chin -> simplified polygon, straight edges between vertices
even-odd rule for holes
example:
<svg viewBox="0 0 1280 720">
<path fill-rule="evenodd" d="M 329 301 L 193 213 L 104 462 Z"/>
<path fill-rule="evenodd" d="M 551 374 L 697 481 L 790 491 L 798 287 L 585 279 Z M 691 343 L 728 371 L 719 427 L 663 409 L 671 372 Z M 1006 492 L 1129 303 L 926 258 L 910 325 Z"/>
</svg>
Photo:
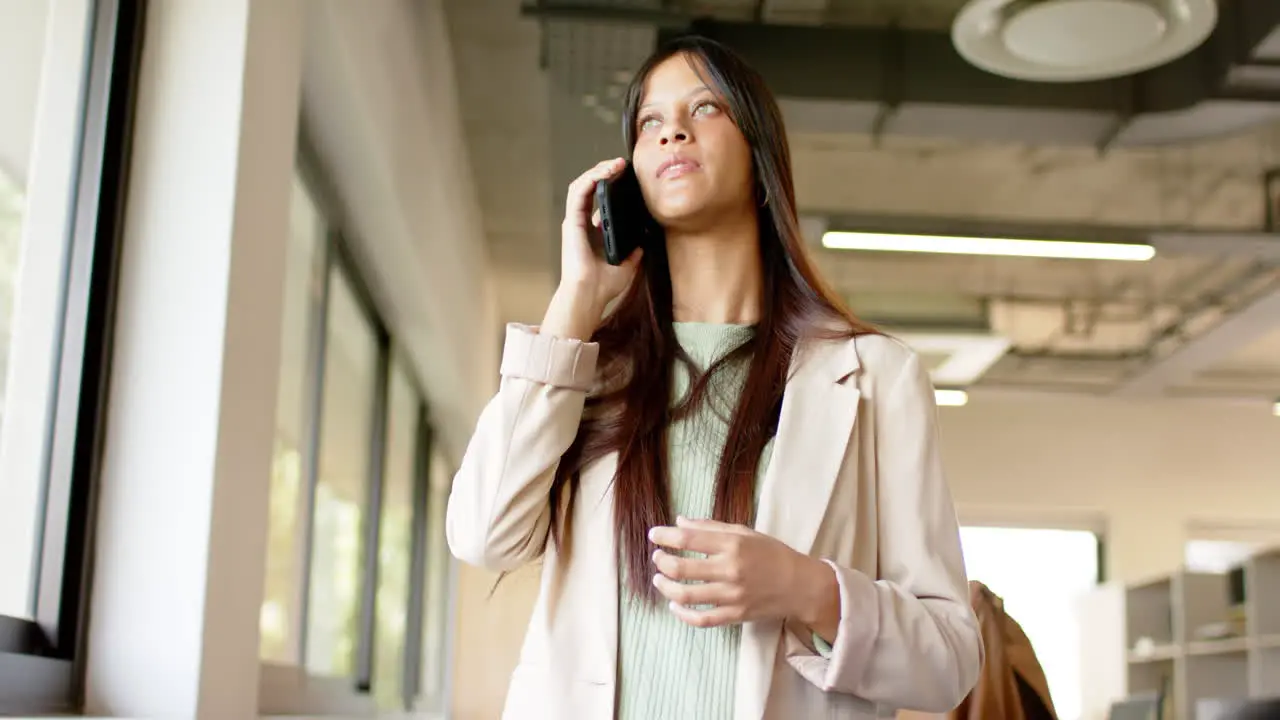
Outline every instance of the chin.
<svg viewBox="0 0 1280 720">
<path fill-rule="evenodd" d="M 669 199 L 660 202 L 652 209 L 652 213 L 659 224 L 665 227 L 683 227 L 706 213 L 707 203 L 698 198 L 682 197 Z"/>
<path fill-rule="evenodd" d="M 689 231 L 695 231 L 706 225 L 706 213 L 690 210 L 691 211 L 673 212 L 669 211 L 655 217 L 658 223 L 664 230 Z"/>
</svg>

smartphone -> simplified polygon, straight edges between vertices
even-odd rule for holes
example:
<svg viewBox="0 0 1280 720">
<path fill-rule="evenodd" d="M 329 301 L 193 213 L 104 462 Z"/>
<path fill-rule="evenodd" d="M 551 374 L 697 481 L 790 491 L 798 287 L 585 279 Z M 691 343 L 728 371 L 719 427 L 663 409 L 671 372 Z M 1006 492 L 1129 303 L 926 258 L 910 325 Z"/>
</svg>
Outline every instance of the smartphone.
<svg viewBox="0 0 1280 720">
<path fill-rule="evenodd" d="M 596 182 L 595 203 L 600 216 L 604 255 L 607 262 L 612 265 L 620 265 L 638 248 L 644 246 L 657 227 L 645 204 L 637 176 L 629 162 L 623 172 L 611 180 Z"/>
</svg>

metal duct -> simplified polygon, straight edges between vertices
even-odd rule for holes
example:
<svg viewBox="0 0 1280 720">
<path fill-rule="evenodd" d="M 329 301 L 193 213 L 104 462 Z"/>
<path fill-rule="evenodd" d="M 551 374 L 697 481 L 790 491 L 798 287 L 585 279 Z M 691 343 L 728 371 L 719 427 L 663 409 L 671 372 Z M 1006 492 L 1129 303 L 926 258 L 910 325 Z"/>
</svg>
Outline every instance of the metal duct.
<svg viewBox="0 0 1280 720">
<path fill-rule="evenodd" d="M 788 26 L 712 18 L 695 19 L 660 11 L 641 11 L 582 3 L 547 2 L 525 8 L 525 13 L 549 20 L 638 23 L 660 26 L 659 42 L 690 32 L 716 39 L 739 51 L 762 73 L 781 100 L 790 128 L 795 131 L 926 136 L 1063 145 L 1130 146 L 1176 143 L 1239 132 L 1280 118 L 1280 61 L 1272 52 L 1280 32 L 1280 3 L 1276 0 L 1231 0 L 1221 4 L 1218 24 L 1209 39 L 1193 52 L 1169 64 L 1126 78 L 1078 83 L 1036 83 L 1003 78 L 975 68 L 957 54 L 946 31 L 884 27 Z"/>
</svg>

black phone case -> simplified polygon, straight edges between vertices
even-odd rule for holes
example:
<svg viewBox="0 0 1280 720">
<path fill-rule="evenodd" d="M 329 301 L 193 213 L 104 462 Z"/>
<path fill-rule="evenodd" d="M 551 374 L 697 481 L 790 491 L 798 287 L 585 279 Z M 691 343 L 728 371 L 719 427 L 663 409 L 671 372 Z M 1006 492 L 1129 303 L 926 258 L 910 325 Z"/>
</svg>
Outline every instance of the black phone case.
<svg viewBox="0 0 1280 720">
<path fill-rule="evenodd" d="M 644 207 L 636 179 L 632 175 L 620 177 L 612 181 L 598 181 L 596 187 L 596 206 L 600 214 L 604 256 L 608 264 L 616 266 L 622 264 L 642 242 L 648 231 L 647 211 Z M 629 193 L 635 197 L 618 197 L 618 193 Z M 624 186 L 617 186 L 616 183 L 628 183 Z M 632 172 L 629 167 L 625 172 Z"/>
</svg>

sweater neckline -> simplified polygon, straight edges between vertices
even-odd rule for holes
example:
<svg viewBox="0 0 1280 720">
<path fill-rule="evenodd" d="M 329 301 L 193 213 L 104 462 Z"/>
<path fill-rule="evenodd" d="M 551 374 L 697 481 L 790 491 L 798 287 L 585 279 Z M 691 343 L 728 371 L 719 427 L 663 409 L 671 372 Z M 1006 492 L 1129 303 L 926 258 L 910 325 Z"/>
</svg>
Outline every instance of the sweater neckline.
<svg viewBox="0 0 1280 720">
<path fill-rule="evenodd" d="M 738 324 L 691 322 L 674 322 L 673 327 L 675 338 L 685 352 L 699 365 L 704 368 L 717 361 L 749 340 L 755 334 L 755 326 Z"/>
</svg>

